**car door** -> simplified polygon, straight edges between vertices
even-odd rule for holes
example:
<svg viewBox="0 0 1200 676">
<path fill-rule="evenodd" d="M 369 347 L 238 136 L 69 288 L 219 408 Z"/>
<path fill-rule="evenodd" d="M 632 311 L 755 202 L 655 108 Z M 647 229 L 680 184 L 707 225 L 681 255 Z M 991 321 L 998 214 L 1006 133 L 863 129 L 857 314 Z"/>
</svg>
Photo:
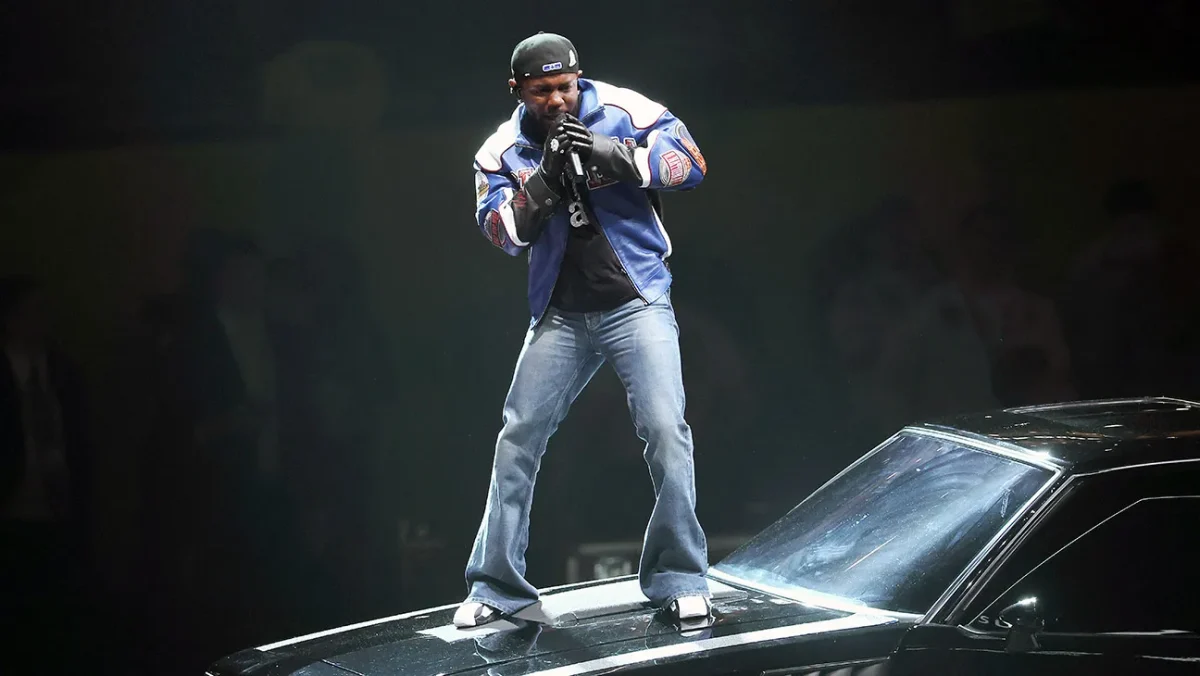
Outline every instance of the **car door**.
<svg viewBox="0 0 1200 676">
<path fill-rule="evenodd" d="M 1167 674 L 1200 673 L 1200 613 L 1195 613 L 1200 566 L 1199 548 L 1193 544 L 1200 525 L 1200 503 L 1193 471 L 1165 475 L 1163 469 L 1092 476 L 1075 482 L 1051 510 L 973 598 L 963 600 L 961 610 L 939 622 L 918 626 L 905 637 L 893 661 L 893 675 L 923 674 Z"/>
</svg>

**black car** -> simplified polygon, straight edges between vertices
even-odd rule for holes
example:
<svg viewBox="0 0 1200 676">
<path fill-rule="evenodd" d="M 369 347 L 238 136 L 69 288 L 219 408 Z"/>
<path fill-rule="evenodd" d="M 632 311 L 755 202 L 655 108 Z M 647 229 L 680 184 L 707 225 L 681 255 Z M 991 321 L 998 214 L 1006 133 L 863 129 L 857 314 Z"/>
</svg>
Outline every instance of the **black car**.
<svg viewBox="0 0 1200 676">
<path fill-rule="evenodd" d="M 1084 402 L 1006 410 L 908 426 L 855 462 L 770 526 L 710 569 L 715 616 L 696 625 L 678 626 L 650 606 L 630 576 L 545 590 L 540 603 L 515 617 L 466 631 L 452 627 L 453 604 L 349 626 L 243 651 L 213 664 L 209 674 L 294 674 L 308 676 L 439 674 L 570 676 L 590 674 L 907 676 L 921 674 L 1169 674 L 1200 672 L 1200 557 L 1200 404 L 1167 398 Z"/>
</svg>

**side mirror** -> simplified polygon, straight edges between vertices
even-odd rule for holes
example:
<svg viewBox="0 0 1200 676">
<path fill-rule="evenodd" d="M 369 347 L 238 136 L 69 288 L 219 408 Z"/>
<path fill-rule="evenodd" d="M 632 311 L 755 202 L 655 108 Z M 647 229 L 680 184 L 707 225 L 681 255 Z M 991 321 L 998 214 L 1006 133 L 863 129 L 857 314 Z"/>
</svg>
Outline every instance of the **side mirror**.
<svg viewBox="0 0 1200 676">
<path fill-rule="evenodd" d="M 1036 635 L 1044 630 L 1045 623 L 1041 608 L 1035 596 L 1021 600 L 1003 609 L 999 616 L 999 626 L 1008 629 L 1005 651 L 1018 653 L 1036 651 L 1039 647 Z"/>
</svg>

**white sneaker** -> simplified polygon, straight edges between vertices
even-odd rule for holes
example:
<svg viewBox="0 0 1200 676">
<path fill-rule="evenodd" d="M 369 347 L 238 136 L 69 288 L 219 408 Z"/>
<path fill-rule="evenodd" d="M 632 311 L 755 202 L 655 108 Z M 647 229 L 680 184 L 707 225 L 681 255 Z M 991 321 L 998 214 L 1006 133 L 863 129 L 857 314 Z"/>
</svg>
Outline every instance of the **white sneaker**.
<svg viewBox="0 0 1200 676">
<path fill-rule="evenodd" d="M 496 609 L 478 602 L 464 602 L 456 611 L 453 620 L 454 625 L 459 628 L 467 628 L 480 626 L 498 618 L 500 614 Z"/>
<path fill-rule="evenodd" d="M 711 606 L 710 602 L 706 597 L 699 595 L 691 595 L 678 598 L 671 605 L 671 610 L 676 619 L 681 620 L 689 620 L 701 618 L 706 618 L 711 615 Z"/>
</svg>

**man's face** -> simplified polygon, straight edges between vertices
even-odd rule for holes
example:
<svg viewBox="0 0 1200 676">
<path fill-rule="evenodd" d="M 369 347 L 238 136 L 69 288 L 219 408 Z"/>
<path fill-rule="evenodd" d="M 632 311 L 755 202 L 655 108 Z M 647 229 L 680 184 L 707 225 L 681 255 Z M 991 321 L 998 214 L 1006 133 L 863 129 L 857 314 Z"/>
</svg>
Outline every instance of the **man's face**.
<svg viewBox="0 0 1200 676">
<path fill-rule="evenodd" d="M 557 75 L 526 79 L 520 82 L 511 81 L 510 85 L 520 86 L 520 96 L 530 114 L 546 129 L 550 128 L 558 116 L 564 113 L 577 114 L 579 102 L 579 89 L 578 85 L 579 73 L 563 73 Z"/>
</svg>

